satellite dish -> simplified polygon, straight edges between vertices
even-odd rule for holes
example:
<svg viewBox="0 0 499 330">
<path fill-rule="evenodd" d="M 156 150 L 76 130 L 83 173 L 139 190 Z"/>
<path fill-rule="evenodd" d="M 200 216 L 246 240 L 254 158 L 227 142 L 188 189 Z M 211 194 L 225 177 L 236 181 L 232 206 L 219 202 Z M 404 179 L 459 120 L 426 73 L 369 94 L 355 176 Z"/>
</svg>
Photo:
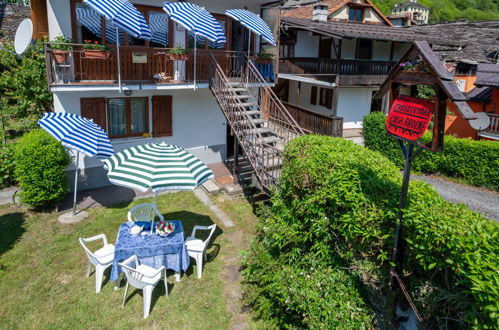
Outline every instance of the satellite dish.
<svg viewBox="0 0 499 330">
<path fill-rule="evenodd" d="M 481 113 L 476 113 L 477 119 L 469 121 L 470 126 L 474 129 L 478 131 L 486 129 L 490 124 L 490 117 L 484 112 L 479 112 Z"/>
<path fill-rule="evenodd" d="M 15 52 L 19 55 L 23 54 L 31 43 L 32 41 L 33 29 L 33 25 L 31 19 L 24 19 L 19 25 L 16 32 L 14 42 L 14 46 Z"/>
</svg>

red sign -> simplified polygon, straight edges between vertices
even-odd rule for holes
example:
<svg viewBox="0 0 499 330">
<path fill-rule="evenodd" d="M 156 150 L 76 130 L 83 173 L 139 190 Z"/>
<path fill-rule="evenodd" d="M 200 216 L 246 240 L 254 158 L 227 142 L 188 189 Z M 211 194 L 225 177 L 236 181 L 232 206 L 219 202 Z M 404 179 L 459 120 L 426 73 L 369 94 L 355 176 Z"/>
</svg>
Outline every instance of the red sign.
<svg viewBox="0 0 499 330">
<path fill-rule="evenodd" d="M 417 140 L 423 135 L 432 117 L 434 106 L 434 102 L 424 99 L 407 96 L 398 96 L 393 103 L 386 122 L 386 127 L 389 133 L 408 140 Z"/>
</svg>

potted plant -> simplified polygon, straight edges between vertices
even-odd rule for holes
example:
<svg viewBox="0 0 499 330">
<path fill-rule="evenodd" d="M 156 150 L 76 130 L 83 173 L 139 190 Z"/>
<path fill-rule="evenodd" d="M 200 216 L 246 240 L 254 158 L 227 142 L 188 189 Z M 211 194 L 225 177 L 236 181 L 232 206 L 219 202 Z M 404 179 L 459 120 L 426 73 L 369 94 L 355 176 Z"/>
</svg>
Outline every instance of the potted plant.
<svg viewBox="0 0 499 330">
<path fill-rule="evenodd" d="M 55 44 L 51 44 L 52 54 L 53 52 L 55 62 L 58 64 L 67 64 L 68 62 L 69 51 L 72 49 L 71 40 L 65 38 L 65 37 L 61 35 L 56 37 L 51 41 Z"/>
<path fill-rule="evenodd" d="M 256 62 L 259 63 L 263 64 L 267 64 L 271 63 L 274 55 L 270 53 L 260 52 L 257 55 Z"/>
<path fill-rule="evenodd" d="M 185 48 L 177 46 L 178 47 L 176 47 L 169 49 L 169 59 L 172 60 L 181 60 L 185 61 L 188 60 L 189 56 L 187 51 Z"/>
<path fill-rule="evenodd" d="M 107 59 L 110 57 L 110 53 L 109 49 L 106 45 L 102 44 L 101 44 L 97 41 L 88 40 L 84 40 L 83 43 L 84 54 L 85 58 L 90 59 Z"/>
</svg>

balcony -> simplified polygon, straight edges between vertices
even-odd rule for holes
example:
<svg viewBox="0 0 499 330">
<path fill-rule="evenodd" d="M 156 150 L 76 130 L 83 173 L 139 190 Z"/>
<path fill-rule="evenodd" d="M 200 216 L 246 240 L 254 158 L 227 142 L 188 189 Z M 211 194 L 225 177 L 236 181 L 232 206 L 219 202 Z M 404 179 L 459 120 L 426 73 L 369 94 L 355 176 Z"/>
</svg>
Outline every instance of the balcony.
<svg viewBox="0 0 499 330">
<path fill-rule="evenodd" d="M 485 129 L 477 133 L 478 137 L 480 138 L 484 138 L 494 140 L 499 140 L 499 114 L 497 114 L 487 113 L 490 119 L 490 123 L 488 127 Z"/>
<path fill-rule="evenodd" d="M 286 58 L 280 60 L 279 73 L 299 75 L 318 75 L 316 76 L 334 75 L 338 76 L 338 83 L 341 85 L 353 85 L 357 84 L 366 85 L 379 85 L 385 80 L 386 76 L 397 62 L 395 61 L 354 60 L 340 59 L 308 58 L 296 58 Z"/>
<path fill-rule="evenodd" d="M 65 55 L 59 56 L 58 51 L 52 48 L 54 44 L 47 43 L 45 48 L 48 83 L 50 87 L 69 86 L 100 86 L 105 85 L 118 86 L 118 55 L 116 47 L 112 47 L 98 58 L 86 51 L 81 44 L 72 44 L 72 49 L 67 51 Z M 155 48 L 131 46 L 120 46 L 119 51 L 119 58 L 121 78 L 121 83 L 126 85 L 151 84 L 162 86 L 193 84 L 194 80 L 194 56 L 192 52 L 187 55 L 187 59 L 177 60 L 172 57 L 168 48 Z M 237 52 L 214 50 L 198 50 L 196 58 L 196 82 L 201 83 L 207 83 L 210 77 L 209 62 L 209 52 L 213 53 L 228 77 L 232 76 L 240 70 L 244 57 L 243 53 Z"/>
</svg>

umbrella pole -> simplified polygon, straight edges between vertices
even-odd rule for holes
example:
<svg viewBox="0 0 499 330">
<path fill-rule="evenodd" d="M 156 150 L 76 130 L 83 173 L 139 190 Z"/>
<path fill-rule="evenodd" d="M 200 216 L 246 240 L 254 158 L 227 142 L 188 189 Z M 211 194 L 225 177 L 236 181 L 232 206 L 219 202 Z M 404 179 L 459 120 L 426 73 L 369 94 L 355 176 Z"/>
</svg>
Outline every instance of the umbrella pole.
<svg viewBox="0 0 499 330">
<path fill-rule="evenodd" d="M 77 151 L 76 156 L 75 170 L 74 185 L 74 194 L 73 207 L 72 214 L 75 215 L 76 213 L 77 194 L 77 187 L 78 169 L 79 155 L 79 151 Z"/>
<path fill-rule="evenodd" d="M 117 60 L 118 78 L 119 90 L 120 94 L 122 91 L 121 81 L 121 77 L 120 58 L 120 51 L 119 36 L 119 32 L 117 27 L 116 30 L 116 42 L 117 56 Z"/>
<path fill-rule="evenodd" d="M 149 236 L 150 234 L 151 236 L 153 232 L 154 222 L 154 218 L 156 214 L 157 213 L 153 213 L 154 215 L 151 222 L 151 227 Z M 154 206 L 157 210 L 157 192 L 154 192 Z"/>
<path fill-rule="evenodd" d="M 250 55 L 251 39 L 251 30 L 248 29 L 248 47 L 247 54 L 248 60 L 250 59 Z"/>
<path fill-rule="evenodd" d="M 196 57 L 197 51 L 197 44 L 196 35 L 194 35 L 194 90 L 196 90 L 196 81 L 197 61 L 197 55 Z"/>
</svg>

